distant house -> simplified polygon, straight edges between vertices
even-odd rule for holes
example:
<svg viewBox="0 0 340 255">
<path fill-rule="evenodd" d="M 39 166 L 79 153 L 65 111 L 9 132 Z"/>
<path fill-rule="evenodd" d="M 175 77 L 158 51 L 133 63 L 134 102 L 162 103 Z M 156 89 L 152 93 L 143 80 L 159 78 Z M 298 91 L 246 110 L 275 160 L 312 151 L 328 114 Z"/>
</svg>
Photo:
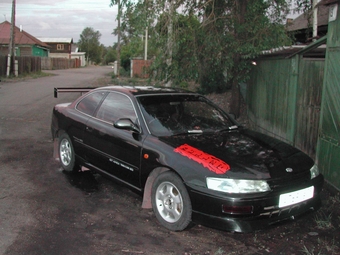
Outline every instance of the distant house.
<svg viewBox="0 0 340 255">
<path fill-rule="evenodd" d="M 36 38 L 23 30 L 15 26 L 14 30 L 15 38 L 16 56 L 36 56 L 47 57 L 49 53 L 49 46 L 45 43 Z M 3 21 L 5 22 L 0 23 L 0 55 L 8 55 L 9 51 L 9 46 L 11 34 L 11 24 L 7 21 Z"/>
<path fill-rule="evenodd" d="M 287 30 L 294 38 L 295 44 L 303 44 L 312 42 L 313 32 L 313 23 L 312 10 L 311 12 L 302 14 L 295 19 L 287 21 Z M 329 5 L 318 5 L 317 16 L 317 38 L 321 38 L 327 34 L 328 27 L 329 9 Z"/>
<path fill-rule="evenodd" d="M 74 45 L 72 46 L 71 59 L 78 59 L 80 62 L 80 66 L 84 67 L 85 65 L 86 67 L 86 57 L 85 59 L 86 52 L 79 52 L 79 47 L 78 49 L 77 45 Z"/>
<path fill-rule="evenodd" d="M 73 39 L 71 38 L 38 38 L 42 41 L 50 46 L 51 48 L 50 52 L 49 57 L 55 58 L 59 58 L 76 59 L 78 60 L 80 64 L 79 66 L 84 66 L 86 65 L 85 56 L 85 52 L 78 52 L 78 48 L 77 46 L 73 44 Z"/>
<path fill-rule="evenodd" d="M 45 43 L 51 47 L 49 57 L 56 58 L 66 58 L 70 59 L 71 57 L 71 52 L 73 41 L 73 39 L 71 38 L 44 38 L 40 37 L 42 38 L 37 38 L 41 41 Z"/>
</svg>

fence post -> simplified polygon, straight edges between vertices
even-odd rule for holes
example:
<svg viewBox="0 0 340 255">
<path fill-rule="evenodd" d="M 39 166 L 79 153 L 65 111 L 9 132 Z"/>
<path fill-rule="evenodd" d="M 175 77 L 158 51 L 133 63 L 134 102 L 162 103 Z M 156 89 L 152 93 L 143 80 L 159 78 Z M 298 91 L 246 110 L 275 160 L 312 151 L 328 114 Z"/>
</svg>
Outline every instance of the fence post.
<svg viewBox="0 0 340 255">
<path fill-rule="evenodd" d="M 18 77 L 18 60 L 15 60 L 14 71 L 15 76 Z"/>
</svg>

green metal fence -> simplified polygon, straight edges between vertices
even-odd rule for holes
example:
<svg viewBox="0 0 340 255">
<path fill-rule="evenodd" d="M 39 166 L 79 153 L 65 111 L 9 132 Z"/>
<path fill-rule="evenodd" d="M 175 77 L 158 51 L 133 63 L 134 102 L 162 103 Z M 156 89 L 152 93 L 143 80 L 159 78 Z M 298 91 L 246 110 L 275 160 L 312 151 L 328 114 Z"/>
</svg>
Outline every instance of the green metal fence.
<svg viewBox="0 0 340 255">
<path fill-rule="evenodd" d="M 340 189 L 340 8 L 338 8 L 337 18 L 333 21 L 329 22 L 328 28 L 327 41 L 326 61 L 325 70 L 324 83 L 322 95 L 321 117 L 320 126 L 320 135 L 317 150 L 317 157 L 318 163 L 326 179 L 327 180 L 338 189 Z"/>
<path fill-rule="evenodd" d="M 291 144 L 315 158 L 318 133 L 324 66 L 324 59 L 308 59 L 298 54 L 290 58 L 270 59 L 263 58 L 258 60 L 252 72 L 250 81 L 248 84 L 247 100 L 248 108 L 248 115 L 254 128 L 262 132 L 278 138 Z"/>
</svg>

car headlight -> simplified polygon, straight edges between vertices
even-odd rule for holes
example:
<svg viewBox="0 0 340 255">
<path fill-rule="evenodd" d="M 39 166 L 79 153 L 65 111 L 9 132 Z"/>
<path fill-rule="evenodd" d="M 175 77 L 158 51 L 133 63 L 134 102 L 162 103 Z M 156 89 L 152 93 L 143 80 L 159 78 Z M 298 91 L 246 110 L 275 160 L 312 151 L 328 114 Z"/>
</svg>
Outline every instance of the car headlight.
<svg viewBox="0 0 340 255">
<path fill-rule="evenodd" d="M 311 175 L 311 179 L 312 179 L 318 176 L 320 173 L 317 165 L 313 165 L 313 166 L 310 170 Z"/>
<path fill-rule="evenodd" d="M 263 180 L 243 180 L 233 179 L 219 178 L 207 177 L 206 180 L 208 189 L 224 192 L 229 193 L 254 193 L 270 191 L 270 188 L 267 182 Z"/>
</svg>

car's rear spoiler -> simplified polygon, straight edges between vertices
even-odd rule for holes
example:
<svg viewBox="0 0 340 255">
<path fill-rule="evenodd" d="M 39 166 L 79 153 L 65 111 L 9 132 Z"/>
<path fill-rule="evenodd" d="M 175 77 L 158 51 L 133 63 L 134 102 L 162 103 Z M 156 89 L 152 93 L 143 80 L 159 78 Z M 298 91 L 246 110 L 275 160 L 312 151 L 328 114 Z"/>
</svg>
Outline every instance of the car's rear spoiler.
<svg viewBox="0 0 340 255">
<path fill-rule="evenodd" d="M 58 93 L 63 93 L 68 92 L 66 93 L 73 92 L 84 93 L 92 90 L 96 88 L 97 87 L 66 87 L 68 88 L 64 87 L 60 87 L 58 88 L 54 88 L 54 97 L 56 98 L 58 97 Z"/>
</svg>

